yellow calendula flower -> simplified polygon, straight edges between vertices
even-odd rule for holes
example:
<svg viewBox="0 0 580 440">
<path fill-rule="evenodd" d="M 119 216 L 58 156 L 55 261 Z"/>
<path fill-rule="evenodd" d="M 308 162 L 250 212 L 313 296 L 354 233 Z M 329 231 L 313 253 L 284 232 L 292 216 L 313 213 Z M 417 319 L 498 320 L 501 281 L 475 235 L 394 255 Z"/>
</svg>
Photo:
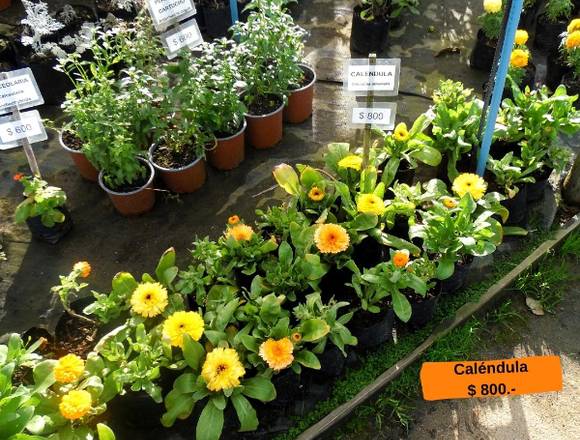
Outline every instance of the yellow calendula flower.
<svg viewBox="0 0 580 440">
<path fill-rule="evenodd" d="M 59 405 L 60 412 L 63 417 L 69 420 L 76 420 L 81 418 L 91 411 L 92 402 L 92 398 L 90 393 L 84 390 L 72 390 L 63 396 Z"/>
<path fill-rule="evenodd" d="M 569 33 L 566 39 L 565 44 L 567 49 L 573 49 L 580 46 L 580 31 L 574 31 L 570 33 Z"/>
<path fill-rule="evenodd" d="M 315 186 L 310 189 L 308 196 L 312 201 L 316 201 L 317 202 L 323 200 L 325 196 L 325 194 L 323 190 Z"/>
<path fill-rule="evenodd" d="M 254 234 L 252 227 L 242 224 L 237 224 L 229 229 L 226 234 L 229 237 L 233 237 L 237 241 L 250 241 Z"/>
<path fill-rule="evenodd" d="M 445 197 L 443 200 L 443 202 L 444 206 L 450 209 L 452 209 L 456 207 L 457 205 L 457 203 L 453 198 L 449 197 Z"/>
<path fill-rule="evenodd" d="M 399 123 L 395 128 L 393 135 L 396 140 L 399 141 L 405 141 L 409 139 L 409 132 L 405 123 Z"/>
<path fill-rule="evenodd" d="M 64 383 L 71 383 L 77 381 L 83 374 L 85 367 L 85 361 L 72 353 L 58 359 L 58 360 L 54 368 L 54 377 L 57 382 Z"/>
<path fill-rule="evenodd" d="M 342 159 L 338 162 L 338 166 L 341 168 L 348 168 L 360 171 L 362 164 L 362 158 L 358 156 L 354 155 L 349 155 Z"/>
<path fill-rule="evenodd" d="M 167 291 L 161 284 L 157 283 L 146 282 L 138 285 L 133 294 L 130 300 L 133 312 L 146 318 L 156 317 L 164 311 L 168 304 L 168 296 Z"/>
<path fill-rule="evenodd" d="M 240 222 L 240 217 L 237 215 L 233 215 L 228 218 L 228 224 L 230 225 L 234 225 Z"/>
<path fill-rule="evenodd" d="M 206 359 L 203 365 L 201 375 L 206 383 L 207 388 L 211 391 L 219 391 L 234 388 L 240 386 L 240 378 L 244 376 L 245 370 L 239 359 L 238 353 L 234 349 L 221 347 L 214 349 L 206 355 Z"/>
<path fill-rule="evenodd" d="M 515 38 L 515 44 L 519 45 L 521 46 L 526 44 L 529 38 L 529 33 L 525 30 L 519 29 L 516 31 Z"/>
<path fill-rule="evenodd" d="M 73 271 L 74 271 L 78 272 L 81 278 L 87 278 L 91 273 L 91 267 L 89 263 L 85 261 L 80 261 L 82 262 L 77 262 L 73 267 Z"/>
<path fill-rule="evenodd" d="M 568 34 L 572 33 L 575 31 L 580 31 L 580 18 L 574 18 L 569 24 L 567 28 L 567 30 Z"/>
<path fill-rule="evenodd" d="M 259 355 L 268 365 L 271 369 L 278 371 L 286 368 L 290 366 L 294 359 L 293 353 L 294 345 L 287 337 L 279 340 L 269 339 L 261 344 L 259 350 Z"/>
<path fill-rule="evenodd" d="M 452 189 L 459 197 L 463 197 L 467 193 L 471 194 L 474 200 L 478 200 L 483 197 L 487 189 L 487 184 L 484 179 L 479 176 L 475 174 L 469 173 L 463 173 L 458 176 L 453 182 Z"/>
<path fill-rule="evenodd" d="M 329 253 L 334 254 L 342 252 L 349 248 L 350 238 L 347 231 L 342 226 L 334 224 L 321 224 L 317 229 L 314 236 L 314 240 L 317 247 L 321 253 Z"/>
<path fill-rule="evenodd" d="M 199 313 L 190 311 L 180 311 L 174 313 L 168 317 L 163 326 L 163 336 L 168 339 L 169 339 L 172 346 L 183 347 L 183 336 L 186 334 L 190 336 L 194 341 L 199 341 L 199 340 L 203 334 L 205 324 L 203 318 Z"/>
<path fill-rule="evenodd" d="M 378 216 L 382 215 L 386 209 L 384 202 L 381 198 L 373 194 L 363 194 L 357 197 L 357 210 L 362 213 L 369 214 L 374 214 Z"/>
<path fill-rule="evenodd" d="M 392 259 L 394 265 L 398 268 L 404 268 L 408 263 L 410 259 L 410 254 L 408 250 L 398 250 L 394 252 Z"/>
<path fill-rule="evenodd" d="M 485 12 L 491 14 L 500 12 L 502 8 L 502 1 L 500 0 L 484 0 L 483 3 L 483 7 Z"/>
<path fill-rule="evenodd" d="M 525 50 L 520 49 L 516 49 L 512 51 L 510 58 L 510 64 L 514 67 L 520 68 L 524 68 L 528 66 L 529 60 L 529 52 Z"/>
</svg>

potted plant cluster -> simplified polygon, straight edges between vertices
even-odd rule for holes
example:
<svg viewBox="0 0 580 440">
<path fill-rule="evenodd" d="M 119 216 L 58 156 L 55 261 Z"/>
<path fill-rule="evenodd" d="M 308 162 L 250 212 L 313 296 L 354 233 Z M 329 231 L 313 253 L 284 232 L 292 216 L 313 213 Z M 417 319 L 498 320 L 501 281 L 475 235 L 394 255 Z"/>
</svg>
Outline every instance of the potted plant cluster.
<svg viewBox="0 0 580 440">
<path fill-rule="evenodd" d="M 580 74 L 580 19 L 575 19 L 568 25 L 567 32 L 563 35 L 563 39 L 560 48 L 561 57 L 568 71 L 561 78 L 562 84 L 565 85 L 570 94 L 578 94 L 580 91 L 580 86 L 579 82 Z M 576 107 L 578 104 L 576 101 Z"/>
<path fill-rule="evenodd" d="M 498 39 L 499 38 L 504 14 L 504 6 L 501 0 L 483 0 L 484 13 L 479 18 L 479 22 L 481 26 L 477 34 L 477 38 L 475 46 L 470 57 L 470 66 L 475 69 L 489 71 L 492 67 Z"/>
<path fill-rule="evenodd" d="M 553 55 L 557 55 L 560 42 L 560 35 L 565 31 L 574 9 L 574 5 L 572 0 L 546 0 L 544 10 L 538 17 L 534 43 L 536 48 L 541 51 L 545 52 L 548 56 Z"/>
</svg>

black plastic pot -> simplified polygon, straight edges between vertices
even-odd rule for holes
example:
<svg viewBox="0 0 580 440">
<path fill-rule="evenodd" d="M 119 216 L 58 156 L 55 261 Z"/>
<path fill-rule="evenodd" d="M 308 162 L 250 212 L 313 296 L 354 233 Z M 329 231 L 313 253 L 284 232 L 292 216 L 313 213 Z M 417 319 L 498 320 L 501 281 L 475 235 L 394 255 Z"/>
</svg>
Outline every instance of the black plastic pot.
<svg viewBox="0 0 580 440">
<path fill-rule="evenodd" d="M 372 237 L 367 237 L 358 244 L 354 246 L 353 259 L 359 268 L 371 268 L 383 261 L 383 249 L 385 248 Z"/>
<path fill-rule="evenodd" d="M 513 142 L 499 141 L 499 140 L 492 143 L 490 147 L 490 156 L 497 160 L 501 159 L 508 153 L 514 153 L 515 156 L 519 156 L 521 152 L 521 147 L 518 142 Z"/>
<path fill-rule="evenodd" d="M 271 381 L 275 388 L 278 398 L 270 403 L 277 407 L 283 407 L 288 405 L 301 396 L 303 392 L 303 387 L 300 376 L 295 374 L 292 370 L 287 369 L 273 376 Z"/>
<path fill-rule="evenodd" d="M 527 7 L 523 10 L 521 15 L 519 24 L 518 29 L 523 29 L 527 30 L 530 35 L 530 37 L 535 34 L 536 25 L 537 21 L 537 15 L 542 2 L 535 0 L 533 4 Z M 528 40 L 528 44 L 530 47 L 533 42 Z"/>
<path fill-rule="evenodd" d="M 411 300 L 412 312 L 411 317 L 407 323 L 408 328 L 412 330 L 417 330 L 422 328 L 428 324 L 434 317 L 439 296 L 437 295 L 436 295 L 416 300 Z"/>
<path fill-rule="evenodd" d="M 528 212 L 527 189 L 527 185 L 522 185 L 514 198 L 502 201 L 501 203 L 509 212 L 509 217 L 505 224 L 507 226 L 516 226 L 524 228 L 527 228 L 528 224 Z"/>
<path fill-rule="evenodd" d="M 33 238 L 37 240 L 46 242 L 51 244 L 55 244 L 61 240 L 73 227 L 73 223 L 71 215 L 67 208 L 63 206 L 63 207 L 56 208 L 65 215 L 65 220 L 61 223 L 57 223 L 52 227 L 47 227 L 43 225 L 40 216 L 28 218 L 26 222 Z"/>
<path fill-rule="evenodd" d="M 10 39 L 4 36 L 0 36 L 0 63 L 6 66 L 7 68 L 12 69 L 16 64 L 16 53 L 14 45 Z"/>
<path fill-rule="evenodd" d="M 374 348 L 391 340 L 394 321 L 394 313 L 392 309 L 376 315 L 365 312 L 359 312 L 355 314 L 351 322 L 352 324 L 351 331 L 353 335 L 358 338 L 358 348 L 363 349 Z"/>
<path fill-rule="evenodd" d="M 409 217 L 401 215 L 396 215 L 395 218 L 394 224 L 392 228 L 388 229 L 388 234 L 407 240 L 409 236 Z"/>
<path fill-rule="evenodd" d="M 550 89 L 554 90 L 560 85 L 565 74 L 571 71 L 571 69 L 563 63 L 560 54 L 550 54 L 547 59 L 546 66 L 546 74 L 545 83 Z"/>
<path fill-rule="evenodd" d="M 360 15 L 362 8 L 356 6 L 353 11 L 353 16 L 351 36 L 350 46 L 351 50 L 367 55 L 370 53 L 381 53 L 386 47 L 388 39 L 389 23 L 387 17 L 372 21 L 363 20 Z"/>
<path fill-rule="evenodd" d="M 526 188 L 527 200 L 528 203 L 534 203 L 539 201 L 543 199 L 548 182 L 550 176 L 553 170 L 553 168 L 545 167 L 532 175 L 537 180 L 533 183 L 526 184 Z"/>
<path fill-rule="evenodd" d="M 415 173 L 415 169 L 410 168 L 406 166 L 406 161 L 400 165 L 400 166 L 395 175 L 395 180 L 402 184 L 412 185 L 414 179 Z"/>
<path fill-rule="evenodd" d="M 474 157 L 471 152 L 469 152 L 462 155 L 459 159 L 456 164 L 456 168 L 459 173 L 469 172 L 473 172 L 474 166 Z M 448 177 L 448 155 L 444 154 L 441 162 L 437 168 L 437 178 L 441 180 L 450 184 L 452 183 Z"/>
<path fill-rule="evenodd" d="M 538 50 L 552 56 L 557 55 L 561 40 L 560 35 L 567 30 L 567 21 L 560 21 L 553 23 L 548 21 L 545 15 L 542 14 L 538 17 L 535 37 L 534 42 L 534 47 Z"/>
<path fill-rule="evenodd" d="M 318 356 L 321 364 L 321 368 L 318 372 L 321 377 L 330 378 L 334 378 L 340 376 L 344 369 L 346 362 L 346 357 L 342 353 L 336 346 L 332 345 L 327 345 L 325 350 L 322 354 Z"/>
<path fill-rule="evenodd" d="M 568 95 L 576 95 L 580 94 L 580 80 L 576 79 L 573 72 L 569 71 L 569 72 L 565 73 L 562 79 L 562 84 L 566 87 Z M 574 103 L 576 109 L 580 108 L 580 104 L 577 99 Z"/>
<path fill-rule="evenodd" d="M 203 11 L 206 33 L 210 38 L 222 38 L 227 36 L 229 27 L 231 26 L 231 16 L 229 6 L 220 9 L 216 9 L 205 6 Z"/>
<path fill-rule="evenodd" d="M 160 419 L 164 412 L 164 408 L 163 404 L 156 403 L 148 394 L 142 391 L 137 392 L 129 391 L 124 395 L 111 400 L 108 404 L 109 413 L 114 424 L 119 424 L 129 428 L 154 428 L 160 425 Z"/>
<path fill-rule="evenodd" d="M 452 276 L 445 280 L 441 281 L 440 286 L 440 291 L 443 295 L 447 294 L 451 294 L 457 291 L 462 288 L 465 284 L 466 279 L 471 269 L 472 257 L 470 261 L 464 262 L 466 261 L 456 262 L 454 272 Z"/>
<path fill-rule="evenodd" d="M 325 275 L 320 282 L 319 286 L 321 291 L 321 296 L 324 303 L 326 303 L 333 297 L 338 301 L 347 301 L 352 302 L 353 299 L 357 297 L 356 293 L 352 287 L 346 285 L 346 283 L 351 283 L 352 279 L 352 271 L 346 268 L 339 269 L 333 266 Z"/>
<path fill-rule="evenodd" d="M 474 69 L 485 71 L 490 71 L 492 67 L 495 54 L 497 41 L 489 41 L 481 29 L 477 32 L 477 39 L 473 50 L 470 57 L 470 67 Z"/>
</svg>

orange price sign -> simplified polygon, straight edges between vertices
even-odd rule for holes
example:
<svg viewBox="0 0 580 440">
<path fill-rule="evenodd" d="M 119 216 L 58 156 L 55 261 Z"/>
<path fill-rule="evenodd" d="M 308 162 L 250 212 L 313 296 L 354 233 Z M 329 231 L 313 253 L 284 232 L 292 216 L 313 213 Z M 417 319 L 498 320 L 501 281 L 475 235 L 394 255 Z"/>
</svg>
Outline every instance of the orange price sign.
<svg viewBox="0 0 580 440">
<path fill-rule="evenodd" d="M 486 361 L 434 362 L 425 362 L 421 368 L 420 377 L 425 400 L 437 400 L 482 397 L 496 397 L 557 391 L 562 391 L 562 370 L 559 356 L 540 356 L 533 357 Z"/>
</svg>

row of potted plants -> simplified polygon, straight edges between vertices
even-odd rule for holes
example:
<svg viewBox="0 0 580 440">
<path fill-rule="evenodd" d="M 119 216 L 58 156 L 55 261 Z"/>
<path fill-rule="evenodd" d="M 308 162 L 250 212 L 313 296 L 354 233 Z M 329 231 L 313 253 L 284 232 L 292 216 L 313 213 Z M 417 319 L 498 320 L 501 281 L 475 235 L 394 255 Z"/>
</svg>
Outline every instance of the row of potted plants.
<svg viewBox="0 0 580 440">
<path fill-rule="evenodd" d="M 291 123 L 301 123 L 311 117 L 315 76 L 314 70 L 302 63 L 304 33 L 276 3 L 261 3 L 260 9 L 250 14 L 246 23 L 238 23 L 234 28 L 238 41 L 224 39 L 204 44 L 198 57 L 184 50 L 177 63 L 160 63 L 161 47 L 141 39 L 151 34 L 151 26 L 147 16 L 140 14 L 134 28 L 120 31 L 97 31 L 90 48 L 91 58 L 85 61 L 76 53 L 60 60 L 60 68 L 74 83 L 75 89 L 68 94 L 63 109 L 69 120 L 61 132 L 61 144 L 72 156 L 82 176 L 90 180 L 96 180 L 110 196 L 116 208 L 124 215 L 140 214 L 152 209 L 155 197 L 153 189 L 155 173 L 159 174 L 169 190 L 179 193 L 193 192 L 203 185 L 206 177 L 205 158 L 218 170 L 229 170 L 238 166 L 244 158 L 245 139 L 256 148 L 270 148 L 282 140 L 284 119 Z"/>
</svg>

